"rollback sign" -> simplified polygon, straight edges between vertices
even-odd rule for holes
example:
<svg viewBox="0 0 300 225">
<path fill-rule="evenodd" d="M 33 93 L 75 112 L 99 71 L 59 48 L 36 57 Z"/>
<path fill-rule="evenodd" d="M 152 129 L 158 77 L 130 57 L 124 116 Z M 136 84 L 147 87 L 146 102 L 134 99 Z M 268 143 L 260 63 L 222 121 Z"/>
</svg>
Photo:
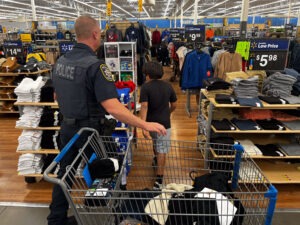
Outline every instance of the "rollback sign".
<svg viewBox="0 0 300 225">
<path fill-rule="evenodd" d="M 270 71 L 282 70 L 286 67 L 288 55 L 289 44 L 289 40 L 287 39 L 253 39 L 251 42 L 250 51 L 249 66 L 249 70 L 272 70 Z"/>
</svg>

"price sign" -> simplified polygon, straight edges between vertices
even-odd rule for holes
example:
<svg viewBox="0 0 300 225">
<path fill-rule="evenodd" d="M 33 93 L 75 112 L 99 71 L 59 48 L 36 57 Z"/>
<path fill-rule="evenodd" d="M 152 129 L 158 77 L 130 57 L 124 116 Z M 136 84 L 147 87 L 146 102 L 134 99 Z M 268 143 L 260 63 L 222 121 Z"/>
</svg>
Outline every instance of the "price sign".
<svg viewBox="0 0 300 225">
<path fill-rule="evenodd" d="M 60 42 L 59 45 L 59 49 L 61 54 L 64 54 L 72 50 L 75 44 L 74 42 Z"/>
<path fill-rule="evenodd" d="M 23 51 L 22 42 L 20 41 L 5 41 L 3 44 L 4 48 L 4 52 L 6 57 L 13 57 L 13 56 L 18 58 L 22 58 L 24 56 Z"/>
<path fill-rule="evenodd" d="M 256 52 L 250 53 L 249 64 L 249 70 L 282 70 L 285 68 L 286 64 L 287 56 L 287 52 L 283 51 L 262 51 L 260 52 Z"/>
<path fill-rule="evenodd" d="M 177 28 L 173 28 L 169 30 L 171 39 L 173 40 L 171 41 L 184 41 L 184 33 L 185 33 L 184 29 L 179 29 L 181 28 L 175 29 Z"/>
<path fill-rule="evenodd" d="M 286 66 L 287 61 L 289 44 L 289 40 L 287 39 L 255 39 L 251 41 L 250 51 L 249 64 L 249 70 L 283 70 Z"/>
<path fill-rule="evenodd" d="M 186 25 L 185 28 L 185 37 L 187 40 L 187 42 L 204 42 L 205 40 L 205 25 Z"/>
</svg>

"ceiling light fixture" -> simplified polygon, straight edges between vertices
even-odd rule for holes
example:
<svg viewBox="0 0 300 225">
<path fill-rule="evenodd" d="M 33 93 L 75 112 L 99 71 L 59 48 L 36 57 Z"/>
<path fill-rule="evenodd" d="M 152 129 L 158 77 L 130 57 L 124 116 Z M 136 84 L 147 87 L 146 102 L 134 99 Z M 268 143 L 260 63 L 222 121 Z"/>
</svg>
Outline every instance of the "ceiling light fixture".
<svg viewBox="0 0 300 225">
<path fill-rule="evenodd" d="M 171 0 L 168 0 L 167 6 L 165 11 L 164 14 L 164 18 L 169 10 L 169 7 Z"/>
<path fill-rule="evenodd" d="M 124 12 L 132 17 L 136 17 L 130 13 L 126 10 L 116 4 L 112 2 L 112 5 L 118 8 Z"/>
<path fill-rule="evenodd" d="M 149 18 L 150 18 L 150 16 L 148 12 L 144 6 L 142 6 L 143 9 Z"/>
</svg>

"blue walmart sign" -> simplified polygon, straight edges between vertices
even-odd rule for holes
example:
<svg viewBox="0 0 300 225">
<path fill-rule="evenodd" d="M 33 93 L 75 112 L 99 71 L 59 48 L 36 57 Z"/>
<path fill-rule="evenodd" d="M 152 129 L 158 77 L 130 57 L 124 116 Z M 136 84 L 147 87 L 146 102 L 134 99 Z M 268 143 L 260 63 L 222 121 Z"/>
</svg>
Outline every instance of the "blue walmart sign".
<svg viewBox="0 0 300 225">
<path fill-rule="evenodd" d="M 287 39 L 255 39 L 251 41 L 251 45 L 250 50 L 253 51 L 265 51 L 282 50 L 287 50 L 289 47 L 289 40 Z"/>
</svg>

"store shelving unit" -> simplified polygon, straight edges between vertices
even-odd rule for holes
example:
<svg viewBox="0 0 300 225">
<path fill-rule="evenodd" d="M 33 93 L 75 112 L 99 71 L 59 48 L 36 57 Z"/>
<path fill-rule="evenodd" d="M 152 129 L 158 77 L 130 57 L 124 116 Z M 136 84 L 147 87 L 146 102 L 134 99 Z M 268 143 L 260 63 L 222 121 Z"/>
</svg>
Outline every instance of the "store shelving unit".
<svg viewBox="0 0 300 225">
<path fill-rule="evenodd" d="M 136 47 L 136 43 L 134 42 L 105 42 L 104 44 L 105 60 L 106 63 L 109 68 L 114 75 L 115 73 L 116 80 L 122 81 L 130 79 L 131 80 L 135 83 L 137 83 L 137 68 Z M 124 54 L 128 54 L 129 55 L 124 55 Z"/>
<path fill-rule="evenodd" d="M 205 90 L 201 90 L 200 99 L 209 99 L 209 105 L 208 116 L 201 115 L 206 119 L 207 123 L 205 135 L 206 142 L 209 143 L 211 131 L 221 134 L 229 134 L 235 138 L 248 138 L 254 141 L 263 142 L 266 140 L 270 141 L 274 143 L 288 143 L 289 141 L 285 135 L 296 134 L 300 134 L 300 130 L 292 130 L 288 129 L 279 131 L 280 130 L 238 130 L 240 129 L 232 130 L 218 130 L 214 128 L 211 124 L 213 117 L 213 112 L 215 108 L 230 108 L 234 109 L 245 108 L 251 108 L 263 110 L 289 110 L 293 109 L 295 110 L 300 109 L 300 104 L 285 104 L 287 105 L 277 104 L 268 104 L 262 101 L 263 105 L 261 108 L 253 107 L 240 106 L 239 104 L 218 104 L 214 98 L 208 97 L 208 92 Z M 255 161 L 264 173 L 272 183 L 289 184 L 296 184 L 300 183 L 300 163 L 289 164 L 283 161 L 286 160 L 300 159 L 300 156 L 272 156 L 250 155 Z M 232 158 L 235 155 L 218 155 L 212 148 L 211 151 L 206 151 L 204 154 L 206 158 L 212 157 L 216 159 Z M 202 133 L 200 126 L 199 127 L 198 134 Z M 202 110 L 200 108 L 200 115 Z"/>
<path fill-rule="evenodd" d="M 0 79 L 7 77 L 11 77 L 26 76 L 31 76 L 42 75 L 50 73 L 50 70 L 48 69 L 44 69 L 46 70 L 41 70 L 34 72 L 0 72 Z M 15 85 L 0 85 L 0 90 L 6 89 L 10 89 L 12 92 L 17 86 Z M 15 98 L 0 98 L 0 101 L 13 102 L 13 103 L 17 101 L 17 99 Z M 1 105 L 0 108 L 0 113 L 18 113 L 20 112 L 16 110 L 14 111 L 6 111 L 2 110 Z"/>
</svg>

